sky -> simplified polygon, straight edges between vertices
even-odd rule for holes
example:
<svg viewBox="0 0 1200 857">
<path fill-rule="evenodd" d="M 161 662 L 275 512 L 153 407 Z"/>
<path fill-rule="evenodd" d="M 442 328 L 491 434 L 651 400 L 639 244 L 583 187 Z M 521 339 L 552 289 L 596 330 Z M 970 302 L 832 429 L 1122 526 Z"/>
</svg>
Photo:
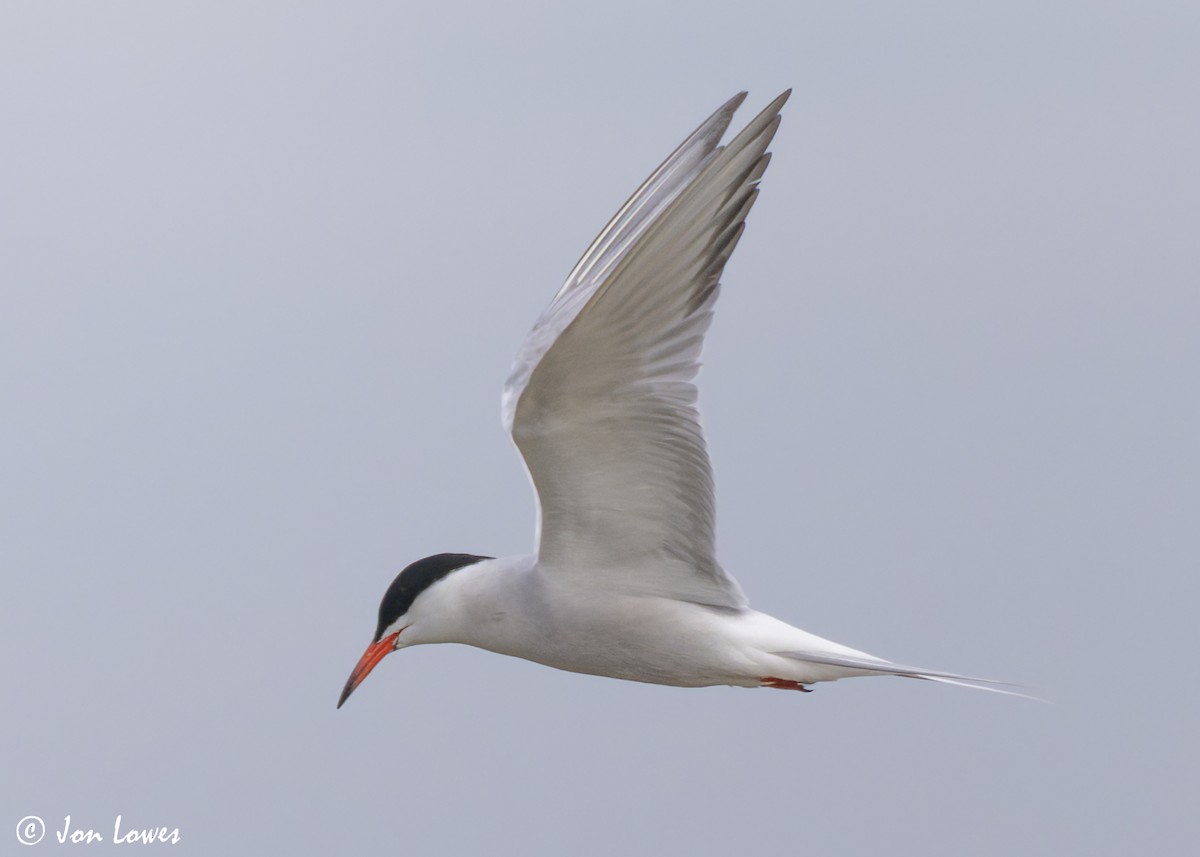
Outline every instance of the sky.
<svg viewBox="0 0 1200 857">
<path fill-rule="evenodd" d="M 4 3 L 0 16 L 0 530 L 0 677 L 5 691 L 0 800 L 0 853 L 56 853 L 64 825 L 104 836 L 83 854 L 119 853 L 112 827 L 179 829 L 179 843 L 144 846 L 151 854 L 676 855 L 763 854 L 1024 855 L 1178 853 L 1200 833 L 1200 695 L 1191 676 L 1200 599 L 1200 288 L 1200 11 L 1194 3 L 245 3 Z M 585 247 L 630 192 L 688 132 L 736 91 L 750 90 L 738 127 L 784 88 L 794 87 L 749 227 L 729 265 L 699 384 L 717 482 L 719 557 L 761 611 L 890 660 L 1016 681 L 1048 704 L 890 677 L 819 685 L 814 693 L 658 687 L 565 673 L 459 646 L 421 646 L 389 656 L 340 711 L 334 703 L 374 629 L 379 597 L 405 564 L 440 551 L 503 555 L 532 551 L 535 500 L 499 417 L 499 391 L 519 343 Z M 45 838 L 29 851 L 11 843 L 28 815 L 44 820 Z"/>
</svg>

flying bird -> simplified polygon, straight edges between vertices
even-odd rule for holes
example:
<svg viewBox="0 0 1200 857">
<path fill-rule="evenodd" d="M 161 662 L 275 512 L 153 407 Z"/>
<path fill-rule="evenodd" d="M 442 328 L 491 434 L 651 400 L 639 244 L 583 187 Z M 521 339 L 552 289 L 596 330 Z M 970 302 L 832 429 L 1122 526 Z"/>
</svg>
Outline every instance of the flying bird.
<svg viewBox="0 0 1200 857">
<path fill-rule="evenodd" d="M 526 465 L 539 502 L 535 555 L 500 558 L 448 552 L 413 562 L 394 579 L 381 601 L 374 637 L 344 686 L 338 708 L 383 658 L 394 650 L 421 644 L 458 642 L 573 672 L 682 687 L 725 685 L 807 691 L 813 683 L 855 676 L 892 675 L 995 689 L 997 682 L 900 665 L 827 640 L 750 608 L 741 588 L 716 560 L 713 478 L 697 406 L 696 373 L 725 265 L 741 236 L 770 158 L 768 150 L 790 90 L 775 99 L 725 146 L 719 143 L 746 93 L 737 94 L 700 125 L 642 184 L 592 242 L 521 345 L 502 393 L 502 418 Z"/>
</svg>

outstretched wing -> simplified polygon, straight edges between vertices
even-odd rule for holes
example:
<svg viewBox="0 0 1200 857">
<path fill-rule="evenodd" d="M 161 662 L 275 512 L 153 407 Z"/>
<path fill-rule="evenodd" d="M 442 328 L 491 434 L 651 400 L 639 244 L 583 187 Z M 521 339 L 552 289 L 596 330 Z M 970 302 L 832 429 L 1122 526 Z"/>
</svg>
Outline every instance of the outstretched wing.
<svg viewBox="0 0 1200 857">
<path fill-rule="evenodd" d="M 502 416 L 525 460 L 539 499 L 539 567 L 556 578 L 621 592 L 658 595 L 719 606 L 740 607 L 747 603 L 739 587 L 719 566 L 714 555 L 714 501 L 711 469 L 696 405 L 695 377 L 704 336 L 718 295 L 720 275 L 741 234 L 770 156 L 765 152 L 779 124 L 779 111 L 791 91 L 778 97 L 724 148 L 717 144 L 746 93 L 731 99 L 690 135 L 621 208 L 581 258 L 520 349 L 504 391 Z"/>
</svg>

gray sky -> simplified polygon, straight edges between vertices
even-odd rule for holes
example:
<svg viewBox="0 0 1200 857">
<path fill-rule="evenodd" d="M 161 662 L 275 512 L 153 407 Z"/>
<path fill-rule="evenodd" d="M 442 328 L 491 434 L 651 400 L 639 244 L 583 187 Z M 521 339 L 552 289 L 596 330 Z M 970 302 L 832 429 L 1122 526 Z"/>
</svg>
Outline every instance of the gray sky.
<svg viewBox="0 0 1200 857">
<path fill-rule="evenodd" d="M 956 855 L 1174 853 L 1197 836 L 1198 693 L 1189 669 L 1198 641 L 1200 225 L 1200 13 L 1194 3 L 594 4 L 208 3 L 5 3 L 0 14 L 0 402 L 0 651 L 5 703 L 0 848 L 26 814 L 60 827 L 171 826 L 184 840 L 153 853 L 501 855 L 913 854 Z M 721 559 L 760 609 L 841 642 L 908 663 L 1021 681 L 1053 706 L 891 678 L 842 681 L 811 693 L 653 687 L 564 673 L 462 647 L 420 647 L 391 656 L 338 712 L 337 694 L 371 634 L 383 589 L 408 561 L 445 550 L 502 555 L 530 550 L 534 505 L 517 456 L 498 426 L 499 390 L 517 346 L 584 247 L 633 188 L 707 114 L 740 88 L 752 91 L 739 124 L 786 86 L 795 86 L 758 204 L 727 274 L 700 384 L 719 490 Z"/>
</svg>

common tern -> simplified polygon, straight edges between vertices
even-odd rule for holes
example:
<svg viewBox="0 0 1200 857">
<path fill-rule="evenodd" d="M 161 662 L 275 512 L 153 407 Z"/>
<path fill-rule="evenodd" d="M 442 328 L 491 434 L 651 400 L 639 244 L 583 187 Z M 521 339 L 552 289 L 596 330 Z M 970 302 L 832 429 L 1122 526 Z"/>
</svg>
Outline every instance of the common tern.
<svg viewBox="0 0 1200 857">
<path fill-rule="evenodd" d="M 719 143 L 746 92 L 736 95 L 701 124 L 644 182 L 591 243 L 519 349 L 502 394 L 502 419 L 526 463 L 539 503 L 535 555 L 500 558 L 454 553 L 423 558 L 400 571 L 381 601 L 374 637 L 343 688 L 338 708 L 389 652 L 422 643 L 460 643 L 578 673 L 683 687 L 726 685 L 807 691 L 813 683 L 855 676 L 894 675 L 997 690 L 993 681 L 896 664 L 814 635 L 750 608 L 741 588 L 716 560 L 713 479 L 697 406 L 696 373 L 725 265 L 739 240 L 771 155 L 767 151 L 790 91 L 782 93 L 725 146 Z"/>
</svg>

